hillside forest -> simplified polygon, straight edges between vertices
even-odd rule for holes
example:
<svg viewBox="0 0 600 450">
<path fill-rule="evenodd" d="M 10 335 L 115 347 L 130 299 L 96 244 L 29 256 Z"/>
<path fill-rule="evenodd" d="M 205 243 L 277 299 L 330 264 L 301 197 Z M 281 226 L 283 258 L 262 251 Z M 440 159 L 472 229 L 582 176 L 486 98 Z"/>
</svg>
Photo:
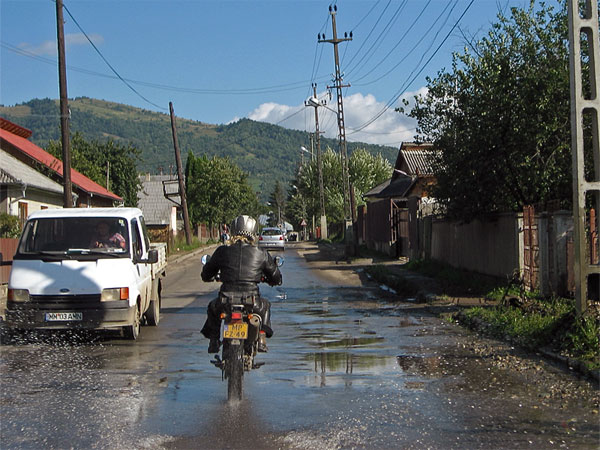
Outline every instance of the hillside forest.
<svg viewBox="0 0 600 450">
<path fill-rule="evenodd" d="M 248 182 L 257 193 L 260 201 L 267 201 L 277 181 L 286 186 L 293 180 L 302 157 L 300 146 L 310 148 L 309 133 L 246 119 L 224 125 L 214 125 L 176 117 L 178 140 L 184 166 L 190 153 L 196 156 L 225 157 L 241 168 L 248 176 Z M 103 142 L 112 140 L 118 146 L 138 149 L 137 172 L 142 173 L 161 174 L 175 173 L 175 163 L 170 118 L 168 114 L 154 112 L 121 104 L 83 97 L 69 100 L 71 133 L 78 133 L 87 141 Z M 35 99 L 13 106 L 0 106 L 0 115 L 11 121 L 32 131 L 31 140 L 41 147 L 47 149 L 50 141 L 60 141 L 59 101 L 50 99 Z M 381 154 L 384 158 L 393 163 L 397 155 L 397 148 L 350 142 L 347 149 L 350 154 L 360 147 L 373 155 Z M 337 140 L 322 138 L 321 145 L 324 151 L 328 148 L 337 150 Z"/>
</svg>

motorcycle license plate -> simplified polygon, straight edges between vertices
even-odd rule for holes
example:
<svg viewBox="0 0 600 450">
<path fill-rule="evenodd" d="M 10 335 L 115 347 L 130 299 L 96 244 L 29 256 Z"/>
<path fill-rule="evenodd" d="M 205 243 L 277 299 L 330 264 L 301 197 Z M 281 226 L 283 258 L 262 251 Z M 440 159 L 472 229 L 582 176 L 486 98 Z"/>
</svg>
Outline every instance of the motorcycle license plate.
<svg viewBox="0 0 600 450">
<path fill-rule="evenodd" d="M 246 339 L 248 336 L 248 324 L 242 322 L 240 323 L 235 323 L 225 324 L 224 327 L 223 337 L 230 339 Z"/>
</svg>

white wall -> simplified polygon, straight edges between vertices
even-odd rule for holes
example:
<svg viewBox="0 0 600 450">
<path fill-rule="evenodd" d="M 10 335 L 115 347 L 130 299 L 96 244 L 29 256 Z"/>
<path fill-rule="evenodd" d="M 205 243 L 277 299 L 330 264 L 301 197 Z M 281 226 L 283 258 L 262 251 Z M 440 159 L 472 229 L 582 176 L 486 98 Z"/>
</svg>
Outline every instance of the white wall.
<svg viewBox="0 0 600 450">
<path fill-rule="evenodd" d="M 24 198 L 21 189 L 15 186 L 8 186 L 7 193 L 7 197 L 0 205 L 0 211 L 5 212 L 11 215 L 19 216 L 19 202 L 26 203 L 28 215 L 36 211 L 46 208 L 50 209 L 63 207 L 63 196 L 59 193 L 52 193 L 36 189 L 30 187 L 26 189 Z"/>
</svg>

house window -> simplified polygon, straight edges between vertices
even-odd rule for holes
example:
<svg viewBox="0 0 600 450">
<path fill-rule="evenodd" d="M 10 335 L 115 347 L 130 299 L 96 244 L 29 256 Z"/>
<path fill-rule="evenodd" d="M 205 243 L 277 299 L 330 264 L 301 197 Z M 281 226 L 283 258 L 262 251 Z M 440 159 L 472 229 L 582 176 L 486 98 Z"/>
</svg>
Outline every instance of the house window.
<svg viewBox="0 0 600 450">
<path fill-rule="evenodd" d="M 19 202 L 18 205 L 18 215 L 21 227 L 22 229 L 24 225 L 28 216 L 28 204 L 25 202 Z"/>
</svg>

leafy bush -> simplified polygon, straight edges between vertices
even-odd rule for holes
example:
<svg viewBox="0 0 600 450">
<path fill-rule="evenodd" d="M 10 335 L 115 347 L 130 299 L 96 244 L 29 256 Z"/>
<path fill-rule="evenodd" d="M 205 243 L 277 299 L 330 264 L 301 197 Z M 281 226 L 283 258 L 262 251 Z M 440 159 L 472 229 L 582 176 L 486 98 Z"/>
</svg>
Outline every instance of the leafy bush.
<svg viewBox="0 0 600 450">
<path fill-rule="evenodd" d="M 10 215 L 6 213 L 0 213 L 0 238 L 18 238 L 21 232 L 20 223 L 18 217 Z"/>
</svg>

